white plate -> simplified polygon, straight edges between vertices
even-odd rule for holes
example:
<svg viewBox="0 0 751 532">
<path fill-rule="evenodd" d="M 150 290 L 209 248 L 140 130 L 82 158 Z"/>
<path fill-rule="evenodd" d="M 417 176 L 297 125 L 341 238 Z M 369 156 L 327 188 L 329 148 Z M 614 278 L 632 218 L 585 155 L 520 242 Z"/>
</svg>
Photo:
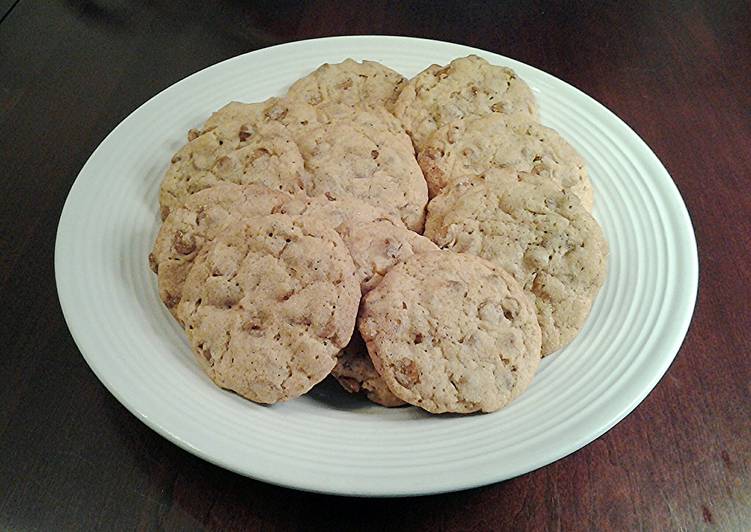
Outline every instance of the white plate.
<svg viewBox="0 0 751 532">
<path fill-rule="evenodd" d="M 80 173 L 69 194 L 59 224 L 55 254 L 56 277 L 61 304 L 72 335 L 91 368 L 117 399 L 151 428 L 192 453 L 228 469 L 276 484 L 327 493 L 387 496 L 444 492 L 487 484 L 529 472 L 577 450 L 608 430 L 638 405 L 667 370 L 685 335 L 695 304 L 698 275 L 696 245 L 689 217 L 672 179 L 647 145 L 615 115 L 582 92 L 539 70 L 501 56 L 460 45 L 409 38 L 372 36 L 332 38 L 293 43 L 248 53 L 203 70 L 161 92 L 130 115 L 98 147 Z M 231 100 L 257 101 L 283 93 L 291 82 L 324 62 L 337 62 L 347 57 L 378 60 L 410 77 L 433 62 L 442 63 L 473 52 L 494 63 L 512 67 L 531 85 L 538 99 L 543 123 L 559 130 L 587 159 L 596 193 L 596 213 L 610 244 L 609 275 L 583 332 L 567 349 L 545 359 L 530 389 L 509 407 L 492 415 L 430 416 L 413 408 L 388 410 L 351 397 L 325 383 L 303 398 L 271 407 L 258 406 L 213 386 L 194 361 L 184 335 L 159 301 L 155 280 L 146 259 L 158 227 L 158 184 L 173 152 L 183 144 L 187 130 L 201 123 L 211 112 Z"/>
</svg>

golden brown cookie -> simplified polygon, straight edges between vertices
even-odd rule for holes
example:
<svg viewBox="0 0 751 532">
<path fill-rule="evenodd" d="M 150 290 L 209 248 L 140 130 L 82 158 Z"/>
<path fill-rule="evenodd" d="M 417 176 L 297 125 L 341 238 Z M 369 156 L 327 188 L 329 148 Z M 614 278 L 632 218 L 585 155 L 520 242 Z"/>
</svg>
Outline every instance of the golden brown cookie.
<svg viewBox="0 0 751 532">
<path fill-rule="evenodd" d="M 564 347 L 574 338 L 585 322 L 593 302 L 606 276 L 608 247 L 600 226 L 581 204 L 577 196 L 549 182 L 533 179 L 520 172 L 518 180 L 506 185 L 473 180 L 457 184 L 435 197 L 430 204 L 425 234 L 443 249 L 473 254 L 486 258 L 511 273 L 528 294 L 533 298 L 542 332 L 542 354 L 546 355 Z"/>
<path fill-rule="evenodd" d="M 495 113 L 512 120 L 537 121 L 536 103 L 529 87 L 510 68 L 494 65 L 475 55 L 452 60 L 447 66 L 432 65 L 417 75 L 405 85 L 392 109 L 409 133 L 417 150 L 421 150 L 430 135 L 440 128 L 462 118 L 473 116 L 483 116 Z"/>
<path fill-rule="evenodd" d="M 160 191 L 160 203 L 162 218 L 166 218 L 170 211 L 181 204 L 189 195 L 223 182 L 242 184 L 259 183 L 273 189 L 290 193 L 299 193 L 306 188 L 307 176 L 304 167 L 304 162 L 297 145 L 284 126 L 273 122 L 258 123 L 229 121 L 198 135 L 174 155 L 162 183 Z"/>
<path fill-rule="evenodd" d="M 352 261 L 340 237 L 322 221 L 314 217 L 274 214 L 240 221 L 227 227 L 198 254 L 183 286 L 183 296 L 177 308 L 177 314 L 186 331 L 192 348 L 203 369 L 216 384 L 257 402 L 270 404 L 302 395 L 327 376 L 335 366 L 338 352 L 347 345 L 352 334 L 360 295 Z"/>
<path fill-rule="evenodd" d="M 421 232 L 424 222 L 424 210 L 428 200 L 427 185 L 416 161 L 410 140 L 397 120 L 383 109 L 356 110 L 348 116 L 339 116 L 306 131 L 296 137 L 307 171 L 310 175 L 310 184 L 305 191 L 312 196 L 325 196 L 331 199 L 354 197 L 383 208 L 396 210 L 409 229 Z"/>
<path fill-rule="evenodd" d="M 293 198 L 287 194 L 257 184 L 241 185 L 230 183 L 221 183 L 187 197 L 185 203 L 172 209 L 159 230 L 149 260 L 151 268 L 157 275 L 160 297 L 172 314 L 181 297 L 183 285 L 195 258 L 200 252 L 205 243 L 212 240 L 224 230 L 226 226 L 250 216 L 271 214 L 281 209 L 284 204 Z"/>
<path fill-rule="evenodd" d="M 456 181 L 471 175 L 480 175 L 492 170 L 505 169 L 521 172 L 532 172 L 539 176 L 550 180 L 578 196 L 587 210 L 591 211 L 593 203 L 593 193 L 583 158 L 554 130 L 536 123 L 524 122 L 510 122 L 502 115 L 493 114 L 487 116 L 462 119 L 441 128 L 432 135 L 419 155 L 418 160 L 428 184 L 431 198 Z"/>
<path fill-rule="evenodd" d="M 374 365 L 394 395 L 409 403 L 434 413 L 453 412 L 457 413 L 490 412 L 503 407 L 515 398 L 529 385 L 540 361 L 540 330 L 533 305 L 513 278 L 500 268 L 477 256 L 442 251 L 414 255 L 390 270 L 378 286 L 365 297 L 358 324 Z"/>
</svg>

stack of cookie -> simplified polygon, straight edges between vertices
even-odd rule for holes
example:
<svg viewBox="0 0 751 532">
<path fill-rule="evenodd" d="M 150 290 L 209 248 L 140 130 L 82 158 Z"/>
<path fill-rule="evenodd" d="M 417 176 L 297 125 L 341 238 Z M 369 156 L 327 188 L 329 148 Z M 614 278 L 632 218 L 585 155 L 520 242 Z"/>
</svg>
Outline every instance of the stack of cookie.
<svg viewBox="0 0 751 532">
<path fill-rule="evenodd" d="M 364 392 L 371 401 L 390 407 L 410 403 L 432 412 L 488 412 L 503 407 L 529 385 L 542 355 L 566 345 L 578 331 L 603 280 L 607 248 L 599 227 L 591 216 L 592 193 L 582 159 L 555 132 L 536 123 L 536 105 L 529 89 L 513 72 L 470 55 L 445 67 L 431 66 L 410 81 L 385 66 L 370 61 L 327 64 L 293 84 L 285 96 L 251 104 L 232 102 L 213 114 L 202 127 L 188 132 L 188 143 L 174 155 L 159 191 L 163 223 L 149 258 L 165 305 L 186 331 L 197 361 L 216 384 L 257 402 L 269 404 L 298 397 L 331 374 L 349 392 Z"/>
</svg>

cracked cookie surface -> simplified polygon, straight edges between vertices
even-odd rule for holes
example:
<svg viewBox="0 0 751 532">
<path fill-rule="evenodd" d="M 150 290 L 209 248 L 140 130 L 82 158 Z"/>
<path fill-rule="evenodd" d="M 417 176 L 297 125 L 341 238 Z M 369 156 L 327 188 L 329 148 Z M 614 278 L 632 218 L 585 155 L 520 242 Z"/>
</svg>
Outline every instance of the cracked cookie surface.
<svg viewBox="0 0 751 532">
<path fill-rule="evenodd" d="M 428 137 L 438 129 L 458 119 L 470 116 L 481 116 L 497 113 L 510 120 L 520 119 L 530 121 L 537 121 L 537 107 L 530 88 L 510 68 L 494 65 L 475 55 L 453 60 L 446 66 L 432 65 L 407 82 L 391 109 L 402 122 L 418 151 L 422 150 Z"/>
<path fill-rule="evenodd" d="M 359 328 L 375 366 L 394 395 L 409 403 L 434 413 L 454 412 L 458 413 L 491 412 L 509 403 L 529 385 L 540 361 L 540 330 L 532 303 L 509 274 L 488 261 L 473 255 L 436 251 L 412 256 L 390 270 L 378 286 L 367 295 L 362 306 Z"/>
<path fill-rule="evenodd" d="M 458 183 L 430 202 L 425 234 L 443 249 L 474 254 L 488 259 L 511 273 L 528 294 L 533 298 L 542 332 L 542 354 L 550 354 L 571 342 L 583 325 L 606 275 L 608 247 L 599 224 L 582 206 L 577 196 L 563 191 L 552 183 L 530 179 L 521 172 L 517 179 L 506 185 L 475 180 Z"/>
<path fill-rule="evenodd" d="M 273 214 L 246 220 L 228 227 L 198 254 L 184 284 L 183 295 L 176 312 L 184 326 L 196 358 L 210 378 L 218 385 L 259 403 L 274 403 L 302 395 L 327 376 L 335 366 L 337 354 L 349 341 L 353 331 L 360 293 L 351 258 L 338 234 L 323 221 L 311 216 Z"/>
</svg>

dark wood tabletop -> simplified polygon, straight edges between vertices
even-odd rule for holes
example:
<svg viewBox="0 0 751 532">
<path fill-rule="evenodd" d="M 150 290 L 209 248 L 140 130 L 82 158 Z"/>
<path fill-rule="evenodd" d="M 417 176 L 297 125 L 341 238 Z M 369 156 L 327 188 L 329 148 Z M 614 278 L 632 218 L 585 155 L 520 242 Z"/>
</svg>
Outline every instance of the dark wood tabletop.
<svg viewBox="0 0 751 532">
<path fill-rule="evenodd" d="M 60 0 L 0 0 L 0 156 L 3 190 L 0 196 L 0 291 L 2 298 L 0 329 L 4 358 L 0 383 L 0 529 L 212 529 L 617 530 L 751 530 L 751 106 L 751 4 L 745 1 L 605 2 L 386 2 L 194 1 Z M 143 425 L 110 394 L 89 369 L 67 330 L 55 290 L 53 255 L 56 227 L 66 195 L 85 161 L 110 130 L 145 100 L 187 75 L 226 58 L 279 43 L 308 38 L 349 34 L 394 34 L 432 38 L 471 45 L 518 59 L 572 83 L 613 110 L 650 145 L 672 175 L 692 216 L 700 257 L 700 288 L 695 314 L 685 342 L 665 377 L 634 412 L 598 440 L 560 461 L 510 481 L 458 493 L 405 499 L 353 499 L 310 494 L 272 486 L 222 470 L 183 451 Z"/>
</svg>

